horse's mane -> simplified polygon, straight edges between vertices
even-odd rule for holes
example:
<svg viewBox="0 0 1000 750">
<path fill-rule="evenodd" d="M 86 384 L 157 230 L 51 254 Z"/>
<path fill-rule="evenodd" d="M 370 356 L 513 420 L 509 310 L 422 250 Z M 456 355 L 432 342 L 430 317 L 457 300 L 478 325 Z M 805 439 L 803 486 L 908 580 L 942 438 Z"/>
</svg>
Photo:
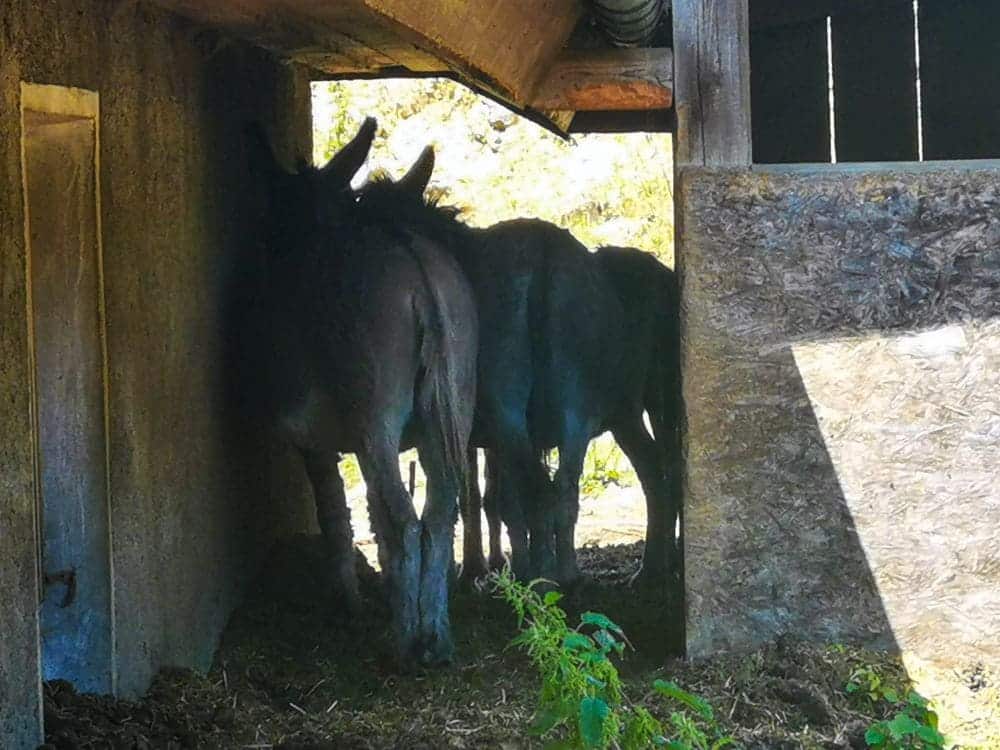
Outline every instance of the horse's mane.
<svg viewBox="0 0 1000 750">
<path fill-rule="evenodd" d="M 360 205 L 370 218 L 387 222 L 397 222 L 401 219 L 415 223 L 421 227 L 438 232 L 467 228 L 460 218 L 463 212 L 460 207 L 440 203 L 442 197 L 442 193 L 432 191 L 428 194 L 417 196 L 410 191 L 400 187 L 385 171 L 381 170 L 374 174 L 360 191 Z"/>
</svg>

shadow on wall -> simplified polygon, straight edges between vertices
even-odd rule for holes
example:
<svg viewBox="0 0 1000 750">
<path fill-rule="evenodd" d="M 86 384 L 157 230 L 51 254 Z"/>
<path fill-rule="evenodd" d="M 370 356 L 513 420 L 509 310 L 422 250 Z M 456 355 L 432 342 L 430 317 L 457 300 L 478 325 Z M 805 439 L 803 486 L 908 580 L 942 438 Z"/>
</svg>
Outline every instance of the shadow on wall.
<svg viewBox="0 0 1000 750">
<path fill-rule="evenodd" d="M 1000 526 L 1000 497 L 994 481 L 1000 427 L 1000 171 L 926 170 L 853 174 L 834 170 L 800 173 L 698 171 L 686 173 L 682 187 L 685 391 L 689 452 L 685 519 L 689 652 L 694 657 L 722 648 L 741 648 L 786 633 L 822 642 L 851 641 L 912 652 L 926 659 L 956 663 L 1000 660 L 1000 646 L 988 634 L 1000 631 L 1000 554 L 993 535 Z"/>
<path fill-rule="evenodd" d="M 312 498 L 299 458 L 272 437 L 256 377 L 261 354 L 256 350 L 258 322 L 258 286 L 266 282 L 260 232 L 264 195 L 246 151 L 244 127 L 251 122 L 260 122 L 269 133 L 273 144 L 289 164 L 312 153 L 309 77 L 296 66 L 276 66 L 263 50 L 224 46 L 211 54 L 213 76 L 204 90 L 205 129 L 212 141 L 211 153 L 229 154 L 222 174 L 216 165 L 206 165 L 206 181 L 216 186 L 222 179 L 227 185 L 211 192 L 221 206 L 207 215 L 227 218 L 213 229 L 224 243 L 226 260 L 219 278 L 211 280 L 220 306 L 222 361 L 214 374 L 215 388 L 226 414 L 225 433 L 218 438 L 234 467 L 238 501 L 231 509 L 231 528 L 240 531 L 232 539 L 238 559 L 248 559 L 261 566 L 274 543 L 315 526 Z M 213 34 L 205 32 L 204 44 L 210 47 L 218 42 Z M 222 119 L 213 114 L 221 107 L 233 115 Z M 261 71 L 267 75 L 245 76 L 247 70 Z M 257 570 L 251 570 L 246 580 L 254 578 Z"/>
</svg>

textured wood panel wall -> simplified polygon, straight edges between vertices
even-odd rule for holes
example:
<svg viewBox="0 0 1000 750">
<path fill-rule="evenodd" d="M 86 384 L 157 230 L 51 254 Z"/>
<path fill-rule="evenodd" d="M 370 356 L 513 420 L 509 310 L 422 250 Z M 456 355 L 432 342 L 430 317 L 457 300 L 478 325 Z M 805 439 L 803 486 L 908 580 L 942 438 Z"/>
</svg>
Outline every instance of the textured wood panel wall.
<svg viewBox="0 0 1000 750">
<path fill-rule="evenodd" d="M 785 633 L 822 642 L 853 641 L 902 649 L 951 664 L 1000 663 L 1000 544 L 1000 487 L 996 484 L 1000 435 L 1000 170 L 984 167 L 977 171 L 914 169 L 908 172 L 822 169 L 812 173 L 688 170 L 679 191 L 683 242 L 683 355 L 687 442 L 685 522 L 689 655 L 700 656 L 721 649 L 743 649 Z"/>
</svg>

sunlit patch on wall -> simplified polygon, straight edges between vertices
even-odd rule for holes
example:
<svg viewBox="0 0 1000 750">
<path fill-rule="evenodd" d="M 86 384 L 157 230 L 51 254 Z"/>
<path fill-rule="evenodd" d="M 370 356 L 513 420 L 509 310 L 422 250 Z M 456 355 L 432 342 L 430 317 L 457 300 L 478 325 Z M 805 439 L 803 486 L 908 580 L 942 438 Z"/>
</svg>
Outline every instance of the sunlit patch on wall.
<svg viewBox="0 0 1000 750">
<path fill-rule="evenodd" d="M 1000 486 L 996 470 L 1000 456 L 1000 321 L 947 326 L 912 334 L 886 335 L 794 344 L 793 354 L 898 643 L 903 649 L 925 654 L 939 652 L 941 643 L 969 644 L 994 660 L 1000 660 L 1000 645 L 994 635 L 1000 631 L 1000 550 L 995 541 L 1000 522 Z"/>
</svg>

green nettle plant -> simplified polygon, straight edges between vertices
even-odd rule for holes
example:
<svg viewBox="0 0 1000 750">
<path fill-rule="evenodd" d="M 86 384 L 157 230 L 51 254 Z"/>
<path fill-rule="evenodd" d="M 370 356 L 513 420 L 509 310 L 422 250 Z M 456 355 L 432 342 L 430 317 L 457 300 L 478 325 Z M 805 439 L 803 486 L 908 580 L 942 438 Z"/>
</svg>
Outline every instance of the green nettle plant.
<svg viewBox="0 0 1000 750">
<path fill-rule="evenodd" d="M 511 643 L 526 651 L 540 673 L 541 689 L 529 733 L 546 741 L 545 750 L 571 750 L 617 748 L 624 750 L 663 748 L 670 750 L 715 750 L 735 743 L 731 738 L 722 736 L 711 707 L 702 699 L 685 691 L 673 682 L 655 680 L 652 690 L 676 708 L 665 725 L 646 709 L 627 700 L 613 659 L 620 657 L 629 643 L 622 629 L 605 615 L 594 612 L 584 612 L 576 629 L 568 626 L 566 613 L 557 605 L 563 595 L 556 591 L 541 594 L 535 589 L 542 579 L 526 585 L 515 580 L 507 569 L 493 576 L 494 589 L 511 605 L 517 615 L 521 632 Z"/>
<path fill-rule="evenodd" d="M 586 455 L 584 469 L 581 479 L 581 492 L 585 495 L 597 494 L 612 485 L 621 487 L 626 485 L 626 477 L 620 466 L 624 456 L 618 446 L 613 443 L 605 448 L 601 447 L 598 441 L 593 441 Z"/>
<path fill-rule="evenodd" d="M 865 739 L 869 747 L 881 750 L 944 750 L 946 739 L 938 730 L 938 717 L 924 697 L 912 689 L 900 690 L 886 683 L 878 672 L 872 667 L 863 664 L 853 671 L 845 688 L 846 692 L 860 700 L 872 704 L 887 703 L 895 713 L 891 718 L 874 723 L 866 732 Z"/>
</svg>

